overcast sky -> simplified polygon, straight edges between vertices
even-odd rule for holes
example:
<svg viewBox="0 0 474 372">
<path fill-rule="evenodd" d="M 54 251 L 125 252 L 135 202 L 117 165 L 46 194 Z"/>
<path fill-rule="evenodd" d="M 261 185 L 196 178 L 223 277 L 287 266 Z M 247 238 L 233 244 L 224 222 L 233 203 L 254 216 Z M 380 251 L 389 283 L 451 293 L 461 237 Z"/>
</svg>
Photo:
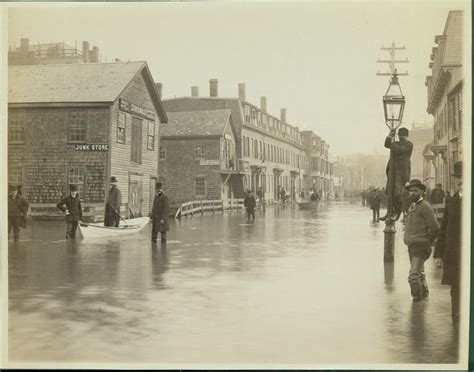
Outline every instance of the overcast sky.
<svg viewBox="0 0 474 372">
<path fill-rule="evenodd" d="M 377 70 L 388 71 L 388 65 L 376 63 L 377 58 L 388 59 L 388 53 L 380 50 L 381 45 L 388 46 L 393 40 L 398 45 L 406 45 L 407 50 L 398 52 L 397 58 L 408 58 L 411 63 L 398 65 L 401 71 L 409 70 L 409 77 L 401 77 L 401 86 L 406 98 L 404 125 L 411 129 L 412 123 L 433 122 L 426 112 L 427 103 L 426 76 L 431 74 L 428 65 L 435 35 L 443 33 L 449 9 L 462 9 L 462 3 L 444 2 L 394 3 L 380 2 L 346 4 L 308 2 L 295 4 L 283 3 L 187 3 L 97 4 L 33 5 L 10 8 L 8 19 L 8 44 L 18 46 L 21 35 L 30 39 L 30 43 L 63 42 L 81 47 L 83 40 L 99 47 L 103 62 L 115 59 L 147 61 L 154 79 L 163 83 L 164 98 L 190 96 L 190 85 L 198 85 L 202 96 L 209 96 L 209 78 L 219 79 L 219 96 L 237 97 L 238 82 L 245 82 L 247 100 L 259 106 L 260 96 L 267 96 L 269 112 L 278 117 L 283 106 L 287 109 L 287 119 L 290 124 L 315 131 L 329 143 L 332 154 L 340 155 L 356 151 L 364 152 L 383 151 L 383 141 L 387 131 L 384 122 L 382 97 L 388 86 L 388 78 L 376 76 Z"/>
</svg>

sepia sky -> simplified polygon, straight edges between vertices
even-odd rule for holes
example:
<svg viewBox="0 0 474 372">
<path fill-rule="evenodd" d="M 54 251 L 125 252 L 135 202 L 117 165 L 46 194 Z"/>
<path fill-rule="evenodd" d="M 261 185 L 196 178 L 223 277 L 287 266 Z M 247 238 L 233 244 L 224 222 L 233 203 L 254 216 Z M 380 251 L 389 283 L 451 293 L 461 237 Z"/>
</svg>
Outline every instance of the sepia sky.
<svg viewBox="0 0 474 372">
<path fill-rule="evenodd" d="M 219 97 L 237 97 L 238 82 L 245 82 L 247 100 L 259 106 L 260 96 L 267 96 L 269 113 L 279 117 L 281 107 L 287 108 L 287 122 L 302 129 L 312 129 L 329 143 L 331 153 L 336 156 L 354 152 L 384 152 L 383 141 L 388 130 L 384 123 L 382 98 L 388 86 L 388 77 L 376 76 L 377 70 L 388 71 L 388 65 L 376 63 L 377 58 L 388 59 L 389 54 L 380 50 L 381 45 L 388 46 L 393 40 L 398 45 L 406 44 L 407 50 L 396 53 L 399 59 L 409 58 L 410 63 L 398 65 L 400 71 L 408 70 L 409 76 L 401 78 L 401 86 L 407 100 L 403 124 L 411 129 L 412 123 L 431 123 L 433 118 L 426 113 L 427 101 L 426 76 L 430 74 L 429 63 L 435 35 L 443 33 L 449 9 L 462 9 L 463 3 L 445 2 L 398 3 L 381 1 L 369 3 L 350 2 L 345 4 L 308 2 L 294 4 L 284 3 L 139 3 L 38 5 L 10 5 L 8 19 L 8 44 L 18 46 L 21 35 L 30 39 L 30 43 L 64 42 L 80 49 L 84 40 L 99 48 L 103 63 L 114 59 L 147 61 L 155 81 L 163 83 L 163 98 L 190 96 L 190 85 L 198 85 L 202 96 L 209 96 L 209 78 L 219 79 Z"/>
</svg>

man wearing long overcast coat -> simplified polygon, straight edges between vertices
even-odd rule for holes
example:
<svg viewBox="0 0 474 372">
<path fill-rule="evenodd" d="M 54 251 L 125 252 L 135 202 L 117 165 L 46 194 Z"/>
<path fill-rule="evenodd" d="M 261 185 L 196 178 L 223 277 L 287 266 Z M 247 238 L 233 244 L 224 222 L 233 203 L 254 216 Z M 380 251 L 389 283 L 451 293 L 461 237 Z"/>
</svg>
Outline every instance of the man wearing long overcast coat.
<svg viewBox="0 0 474 372">
<path fill-rule="evenodd" d="M 151 213 L 150 217 L 152 222 L 152 243 L 157 241 L 158 232 L 162 233 L 161 234 L 161 242 L 164 243 L 166 242 L 166 234 L 169 229 L 169 206 L 168 197 L 164 194 L 163 190 L 162 183 L 158 182 L 156 185 L 157 192 L 155 196 Z"/>
<path fill-rule="evenodd" d="M 390 158 L 386 168 L 387 182 L 385 190 L 388 197 L 387 215 L 379 219 L 384 220 L 389 217 L 396 219 L 400 216 L 401 210 L 402 195 L 404 190 L 405 184 L 410 180 L 411 170 L 411 164 L 410 159 L 413 149 L 413 143 L 408 140 L 409 130 L 403 127 L 398 130 L 399 141 L 395 141 L 395 130 L 391 130 L 389 136 L 386 138 L 384 146 L 390 149 Z"/>
</svg>

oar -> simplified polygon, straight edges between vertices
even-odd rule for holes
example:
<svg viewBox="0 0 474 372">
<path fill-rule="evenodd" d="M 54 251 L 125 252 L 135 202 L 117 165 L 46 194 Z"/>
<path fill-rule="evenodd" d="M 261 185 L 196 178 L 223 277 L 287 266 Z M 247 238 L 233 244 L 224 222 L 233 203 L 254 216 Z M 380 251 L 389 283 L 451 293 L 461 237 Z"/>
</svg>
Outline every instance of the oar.
<svg viewBox="0 0 474 372">
<path fill-rule="evenodd" d="M 111 203 L 107 203 L 112 210 L 121 218 L 119 219 L 122 219 L 124 223 L 128 226 L 128 224 L 126 220 L 120 215 L 112 205 L 109 204 Z"/>
</svg>

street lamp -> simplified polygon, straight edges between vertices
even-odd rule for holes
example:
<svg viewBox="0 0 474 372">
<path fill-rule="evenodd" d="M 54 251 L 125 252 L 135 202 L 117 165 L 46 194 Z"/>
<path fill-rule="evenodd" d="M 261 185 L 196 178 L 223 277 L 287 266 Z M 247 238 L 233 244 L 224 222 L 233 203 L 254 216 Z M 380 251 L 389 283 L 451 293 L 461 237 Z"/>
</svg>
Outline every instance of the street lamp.
<svg viewBox="0 0 474 372">
<path fill-rule="evenodd" d="M 388 89 L 383 97 L 383 101 L 385 120 L 387 127 L 391 130 L 395 130 L 401 125 L 404 111 L 405 99 L 400 86 L 396 68 L 393 74 L 392 74 Z M 394 258 L 393 254 L 394 250 L 395 232 L 395 220 L 392 218 L 393 214 L 393 202 L 395 195 L 395 165 L 392 159 L 391 162 L 391 172 L 390 176 L 392 180 L 392 186 L 390 190 L 387 190 L 391 202 L 387 211 L 387 216 L 391 216 L 385 219 L 384 240 L 384 262 L 393 262 Z"/>
</svg>

